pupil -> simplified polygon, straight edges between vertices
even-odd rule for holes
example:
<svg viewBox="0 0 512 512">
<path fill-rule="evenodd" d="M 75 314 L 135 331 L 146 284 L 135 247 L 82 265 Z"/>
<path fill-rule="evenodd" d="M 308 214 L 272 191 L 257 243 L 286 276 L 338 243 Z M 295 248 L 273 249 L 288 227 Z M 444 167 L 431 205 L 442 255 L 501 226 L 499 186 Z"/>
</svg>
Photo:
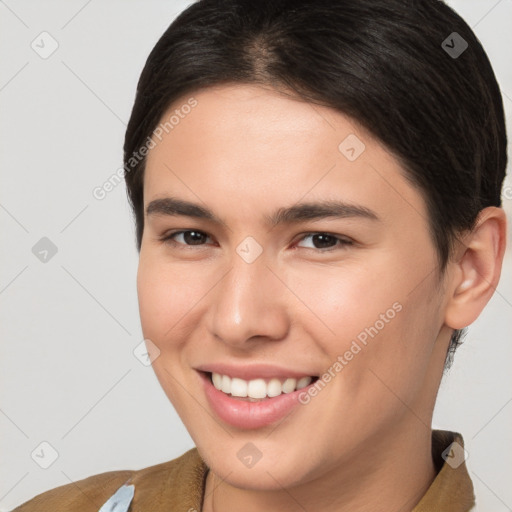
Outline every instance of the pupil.
<svg viewBox="0 0 512 512">
<path fill-rule="evenodd" d="M 194 231 L 189 231 L 184 233 L 184 238 L 187 243 L 192 242 L 191 245 L 196 245 L 198 244 L 193 242 L 201 242 L 204 235 L 202 233 Z M 195 237 L 191 236 L 195 234 Z"/>
<path fill-rule="evenodd" d="M 326 247 L 325 242 L 327 238 L 327 247 L 328 246 L 333 246 L 328 244 L 328 242 L 334 240 L 334 242 L 335 242 L 334 237 L 331 235 L 321 234 L 317 234 L 313 236 L 313 240 L 317 239 L 318 240 L 319 239 L 324 241 L 324 245 L 323 246 L 321 241 L 320 244 L 322 247 Z"/>
</svg>

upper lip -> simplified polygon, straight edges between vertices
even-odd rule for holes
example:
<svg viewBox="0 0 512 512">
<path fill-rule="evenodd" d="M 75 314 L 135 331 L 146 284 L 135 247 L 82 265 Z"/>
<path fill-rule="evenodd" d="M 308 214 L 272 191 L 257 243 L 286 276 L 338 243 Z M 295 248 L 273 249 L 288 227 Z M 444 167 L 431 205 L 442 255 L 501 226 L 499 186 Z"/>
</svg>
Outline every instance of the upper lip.
<svg viewBox="0 0 512 512">
<path fill-rule="evenodd" d="M 194 369 L 204 372 L 211 372 L 238 378 L 245 380 L 251 380 L 259 378 L 267 379 L 276 378 L 294 378 L 299 379 L 303 377 L 314 377 L 314 373 L 303 372 L 275 365 L 251 363 L 253 364 L 236 365 L 218 362 L 198 366 Z"/>
</svg>

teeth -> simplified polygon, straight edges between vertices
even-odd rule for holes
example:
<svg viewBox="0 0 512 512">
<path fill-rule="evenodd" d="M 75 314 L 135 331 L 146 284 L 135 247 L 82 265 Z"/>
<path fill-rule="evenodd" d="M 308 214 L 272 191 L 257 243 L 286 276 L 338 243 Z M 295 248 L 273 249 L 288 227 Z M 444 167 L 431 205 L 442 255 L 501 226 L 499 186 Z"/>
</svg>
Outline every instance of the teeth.
<svg viewBox="0 0 512 512">
<path fill-rule="evenodd" d="M 223 375 L 222 377 L 221 386 L 221 390 L 225 393 L 230 393 L 231 391 L 231 381 L 230 377 Z"/>
<path fill-rule="evenodd" d="M 267 387 L 265 381 L 262 379 L 256 379 L 248 382 L 247 389 L 247 396 L 251 398 L 265 398 L 267 395 Z"/>
<path fill-rule="evenodd" d="M 282 388 L 284 393 L 289 393 L 295 391 L 296 387 L 297 380 L 293 378 L 287 378 L 283 384 Z"/>
<path fill-rule="evenodd" d="M 311 377 L 302 377 L 302 378 L 298 380 L 296 387 L 297 389 L 301 389 L 307 386 L 311 383 L 312 379 Z"/>
<path fill-rule="evenodd" d="M 214 385 L 216 389 L 221 390 L 222 384 L 222 377 L 221 375 L 216 373 L 212 373 L 212 380 Z"/>
<path fill-rule="evenodd" d="M 276 378 L 271 378 L 268 382 L 261 378 L 255 379 L 248 381 L 238 378 L 231 378 L 226 375 L 211 373 L 212 382 L 215 388 L 227 394 L 237 397 L 247 397 L 250 399 L 262 399 L 268 397 L 274 397 L 278 396 L 282 393 L 289 393 L 308 386 L 312 381 L 312 377 L 303 377 L 299 379 L 291 378 L 287 378 L 282 382 Z"/>
<path fill-rule="evenodd" d="M 232 380 L 231 378 L 231 384 L 230 391 L 232 395 L 232 396 L 241 397 L 247 397 L 248 387 L 248 386 L 247 382 L 241 379 L 237 378 L 233 378 Z"/>
<path fill-rule="evenodd" d="M 282 392 L 282 387 L 281 382 L 278 380 L 280 379 L 272 378 L 267 385 L 267 396 L 272 397 L 279 396 Z"/>
</svg>

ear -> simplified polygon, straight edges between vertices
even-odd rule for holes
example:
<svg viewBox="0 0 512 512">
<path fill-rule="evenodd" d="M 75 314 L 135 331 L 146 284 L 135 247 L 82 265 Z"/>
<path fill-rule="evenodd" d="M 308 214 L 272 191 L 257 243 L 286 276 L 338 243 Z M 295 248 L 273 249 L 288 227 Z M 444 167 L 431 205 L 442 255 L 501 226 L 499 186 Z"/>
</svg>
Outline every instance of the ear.
<svg viewBox="0 0 512 512">
<path fill-rule="evenodd" d="M 487 207 L 480 212 L 474 229 L 460 240 L 456 258 L 450 263 L 452 270 L 448 288 L 449 294 L 445 314 L 445 324 L 454 329 L 462 329 L 475 321 L 492 296 L 499 281 L 506 242 L 506 217 L 503 209 L 496 207 Z"/>
</svg>

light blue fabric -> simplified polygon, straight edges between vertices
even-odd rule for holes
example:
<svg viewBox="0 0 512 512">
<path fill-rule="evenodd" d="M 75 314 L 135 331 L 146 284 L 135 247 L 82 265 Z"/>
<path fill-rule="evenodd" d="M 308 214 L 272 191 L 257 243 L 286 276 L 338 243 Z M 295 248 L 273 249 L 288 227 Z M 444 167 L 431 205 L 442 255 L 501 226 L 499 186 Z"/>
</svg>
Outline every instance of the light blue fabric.
<svg viewBox="0 0 512 512">
<path fill-rule="evenodd" d="M 128 485 L 124 484 L 114 493 L 100 509 L 99 512 L 127 512 L 129 508 L 134 495 L 134 485 Z"/>
</svg>

